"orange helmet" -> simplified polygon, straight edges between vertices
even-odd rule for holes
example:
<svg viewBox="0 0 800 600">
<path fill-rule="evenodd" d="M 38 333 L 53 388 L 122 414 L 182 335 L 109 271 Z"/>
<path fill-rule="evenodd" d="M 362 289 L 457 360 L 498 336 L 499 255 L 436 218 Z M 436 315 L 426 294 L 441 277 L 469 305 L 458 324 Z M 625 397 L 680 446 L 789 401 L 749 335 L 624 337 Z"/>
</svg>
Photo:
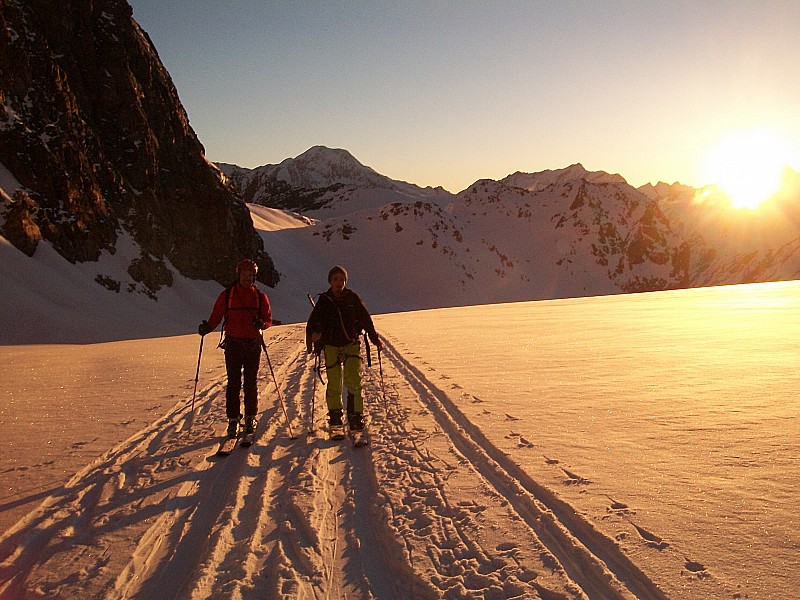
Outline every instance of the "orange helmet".
<svg viewBox="0 0 800 600">
<path fill-rule="evenodd" d="M 238 262 L 236 266 L 236 270 L 237 274 L 244 270 L 250 271 L 257 275 L 258 270 L 258 266 L 253 260 L 249 259 L 243 259 Z"/>
</svg>

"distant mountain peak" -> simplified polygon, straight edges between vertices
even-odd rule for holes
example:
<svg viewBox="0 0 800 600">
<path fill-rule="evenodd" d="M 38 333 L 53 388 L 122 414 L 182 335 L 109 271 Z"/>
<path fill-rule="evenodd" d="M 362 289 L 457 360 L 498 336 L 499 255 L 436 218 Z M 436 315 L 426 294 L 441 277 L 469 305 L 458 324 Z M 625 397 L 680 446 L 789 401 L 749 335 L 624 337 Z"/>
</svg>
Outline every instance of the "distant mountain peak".
<svg viewBox="0 0 800 600">
<path fill-rule="evenodd" d="M 389 178 L 379 174 L 372 169 L 362 164 L 346 150 L 328 148 L 324 146 L 314 146 L 295 158 L 287 158 L 274 168 L 273 172 L 276 180 L 284 181 L 294 187 L 312 188 L 316 189 L 329 187 L 335 185 L 353 185 L 373 187 L 393 187 L 393 183 Z"/>
<path fill-rule="evenodd" d="M 286 159 L 286 160 L 309 161 L 329 161 L 334 160 L 354 164 L 364 167 L 348 150 L 337 148 L 331 148 L 320 145 L 315 145 L 293 159 Z"/>
<path fill-rule="evenodd" d="M 588 171 L 578 162 L 565 168 L 554 170 L 546 170 L 535 173 L 529 173 L 517 172 L 506 177 L 500 181 L 511 187 L 521 188 L 530 191 L 538 191 L 554 184 L 562 184 L 576 180 L 582 180 L 594 183 L 628 183 L 620 174 L 612 174 L 602 171 Z"/>
<path fill-rule="evenodd" d="M 349 199 L 357 195 L 363 198 L 354 204 L 363 208 L 365 195 L 371 197 L 367 203 L 380 203 L 408 198 L 448 200 L 453 196 L 441 188 L 422 188 L 413 184 L 392 179 L 361 163 L 346 150 L 316 145 L 294 158 L 288 158 L 275 165 L 269 164 L 253 169 L 248 169 L 225 163 L 217 163 L 218 166 L 247 202 L 266 205 L 299 212 L 316 211 L 324 208 L 338 210 L 350 204 Z M 387 192 L 394 195 L 390 201 Z"/>
</svg>

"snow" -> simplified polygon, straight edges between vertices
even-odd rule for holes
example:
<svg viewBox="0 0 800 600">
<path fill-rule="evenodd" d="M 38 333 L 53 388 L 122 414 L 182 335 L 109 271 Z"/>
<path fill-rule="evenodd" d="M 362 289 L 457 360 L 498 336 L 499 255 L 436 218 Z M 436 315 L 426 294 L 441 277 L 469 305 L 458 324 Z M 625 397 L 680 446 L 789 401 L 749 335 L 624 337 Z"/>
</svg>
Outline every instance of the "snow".
<svg viewBox="0 0 800 600">
<path fill-rule="evenodd" d="M 38 277 L 22 279 L 12 248 L 2 247 L 4 292 L 41 309 L 33 344 L 0 346 L 0 426 L 4 432 L 0 464 L 0 598 L 66 598 L 794 598 L 800 593 L 797 579 L 800 535 L 796 516 L 800 445 L 797 357 L 800 353 L 800 281 L 640 294 L 512 303 L 375 315 L 376 325 L 387 347 L 364 373 L 372 441 L 365 449 L 326 440 L 324 393 L 305 351 L 302 323 L 276 326 L 266 332 L 269 355 L 297 439 L 291 441 L 269 368 L 262 364 L 257 445 L 216 460 L 216 437 L 224 427 L 225 364 L 214 333 L 204 339 L 195 395 L 200 339 L 196 334 L 99 343 L 91 334 L 122 338 L 127 325 L 114 305 L 74 292 L 90 274 L 73 265 L 65 271 L 43 244 L 34 256 Z M 289 215 L 264 209 L 253 216 L 287 271 L 303 270 L 304 277 L 268 293 L 275 309 L 319 287 L 329 264 L 319 265 L 319 255 L 290 252 L 289 232 L 304 225 Z M 53 344 L 53 315 L 68 328 L 69 314 L 90 299 L 102 328 L 84 332 L 86 344 Z M 201 320 L 213 303 L 214 288 L 180 281 L 187 323 Z M 146 313 L 133 299 L 130 317 L 170 328 L 177 306 L 160 301 Z M 370 286 L 377 274 L 351 270 L 351 286 L 373 304 Z"/>
<path fill-rule="evenodd" d="M 4 205 L 10 201 L 14 194 L 21 186 L 11 172 L 0 162 L 0 227 L 3 227 L 5 223 L 5 212 L 6 208 Z"/>
<path fill-rule="evenodd" d="M 15 191 L 21 187 L 19 183 L 10 171 L 0 162 L 0 193 L 4 194 L 10 198 L 12 197 Z"/>
</svg>

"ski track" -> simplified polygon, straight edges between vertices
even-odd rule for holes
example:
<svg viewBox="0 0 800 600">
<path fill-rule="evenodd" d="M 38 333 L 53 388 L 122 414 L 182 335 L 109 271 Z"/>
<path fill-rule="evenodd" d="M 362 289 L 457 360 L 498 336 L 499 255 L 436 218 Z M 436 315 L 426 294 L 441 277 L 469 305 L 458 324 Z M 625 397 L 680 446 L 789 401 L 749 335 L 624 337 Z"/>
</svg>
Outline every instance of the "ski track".
<svg viewBox="0 0 800 600">
<path fill-rule="evenodd" d="M 663 598 L 667 597 L 613 542 L 496 448 L 444 393 L 384 338 L 383 383 L 374 349 L 372 369 L 365 369 L 364 391 L 372 442 L 361 449 L 327 439 L 325 393 L 305 352 L 303 327 L 285 326 L 269 331 L 268 349 L 297 439 L 291 440 L 268 367 L 262 362 L 257 442 L 248 450 L 238 448 L 226 459 L 213 456 L 224 424 L 224 372 L 198 390 L 194 414 L 185 401 L 79 472 L 0 538 L 0 598 L 182 598 L 186 599 L 290 597 L 304 599 L 375 598 L 380 599 L 491 598 Z"/>
</svg>

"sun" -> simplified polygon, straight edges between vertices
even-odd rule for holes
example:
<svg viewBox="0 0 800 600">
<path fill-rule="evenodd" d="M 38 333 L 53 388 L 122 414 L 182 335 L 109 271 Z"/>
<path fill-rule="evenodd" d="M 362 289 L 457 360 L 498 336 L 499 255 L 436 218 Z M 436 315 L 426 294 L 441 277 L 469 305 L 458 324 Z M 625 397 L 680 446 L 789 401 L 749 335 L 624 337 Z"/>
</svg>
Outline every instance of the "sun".
<svg viewBox="0 0 800 600">
<path fill-rule="evenodd" d="M 712 146 L 705 157 L 704 180 L 721 189 L 730 199 L 732 206 L 745 209 L 755 209 L 780 191 L 782 180 L 787 167 L 796 168 L 799 154 L 796 148 L 785 136 L 774 130 L 763 128 L 735 132 L 724 137 Z"/>
</svg>

